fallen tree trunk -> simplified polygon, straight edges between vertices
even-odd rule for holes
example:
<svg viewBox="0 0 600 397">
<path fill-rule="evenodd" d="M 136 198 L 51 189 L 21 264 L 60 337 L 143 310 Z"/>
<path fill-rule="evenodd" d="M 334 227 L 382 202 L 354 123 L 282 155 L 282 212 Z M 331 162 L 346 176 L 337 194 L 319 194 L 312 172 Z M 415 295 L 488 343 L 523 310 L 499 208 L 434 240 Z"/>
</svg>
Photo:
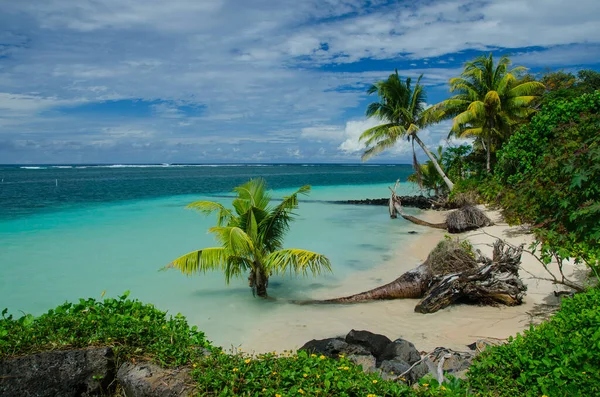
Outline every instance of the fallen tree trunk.
<svg viewBox="0 0 600 397">
<path fill-rule="evenodd" d="M 392 193 L 388 203 L 390 215 L 391 218 L 395 219 L 398 213 L 404 219 L 418 225 L 446 230 L 451 233 L 459 233 L 491 225 L 493 224 L 489 218 L 480 210 L 473 206 L 465 206 L 450 213 L 446 218 L 446 222 L 440 223 L 433 223 L 425 221 L 410 215 L 405 214 L 402 209 L 402 205 L 400 197 L 396 195 L 395 190 L 391 189 Z"/>
<path fill-rule="evenodd" d="M 432 275 L 427 265 L 425 263 L 405 273 L 400 277 L 393 281 L 377 288 L 357 294 L 345 297 L 321 301 L 323 303 L 353 303 L 374 300 L 383 300 L 409 298 L 420 298 L 426 290 L 431 279 Z"/>
<path fill-rule="evenodd" d="M 355 303 L 376 300 L 411 298 L 421 298 L 414 311 L 421 313 L 432 313 L 444 308 L 459 300 L 474 303 L 493 305 L 501 303 L 509 306 L 521 304 L 527 288 L 519 278 L 518 271 L 521 259 L 522 248 L 506 247 L 502 240 L 497 240 L 494 246 L 493 258 L 489 259 L 477 252 L 476 256 L 462 245 L 452 240 L 443 240 L 431 253 L 423 264 L 409 271 L 390 283 L 368 291 L 346 297 L 310 302 L 314 303 Z"/>
</svg>

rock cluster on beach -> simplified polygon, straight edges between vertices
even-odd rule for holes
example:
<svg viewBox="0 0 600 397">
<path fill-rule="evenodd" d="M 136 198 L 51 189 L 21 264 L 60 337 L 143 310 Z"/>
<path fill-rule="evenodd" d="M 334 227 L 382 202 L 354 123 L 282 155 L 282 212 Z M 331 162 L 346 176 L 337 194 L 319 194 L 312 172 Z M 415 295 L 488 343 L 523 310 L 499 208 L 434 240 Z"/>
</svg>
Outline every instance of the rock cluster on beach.
<svg viewBox="0 0 600 397">
<path fill-rule="evenodd" d="M 474 356 L 473 352 L 457 352 L 443 348 L 437 348 L 433 352 L 422 355 L 411 342 L 400 338 L 393 341 L 386 336 L 365 331 L 352 330 L 344 337 L 339 337 L 316 340 L 311 340 L 299 349 L 333 358 L 337 358 L 342 355 L 362 367 L 365 372 L 375 372 L 380 374 L 383 379 L 391 379 L 403 381 L 410 384 L 414 383 L 429 373 L 437 379 L 444 374 L 450 374 L 458 377 L 462 377 L 471 363 Z"/>
</svg>

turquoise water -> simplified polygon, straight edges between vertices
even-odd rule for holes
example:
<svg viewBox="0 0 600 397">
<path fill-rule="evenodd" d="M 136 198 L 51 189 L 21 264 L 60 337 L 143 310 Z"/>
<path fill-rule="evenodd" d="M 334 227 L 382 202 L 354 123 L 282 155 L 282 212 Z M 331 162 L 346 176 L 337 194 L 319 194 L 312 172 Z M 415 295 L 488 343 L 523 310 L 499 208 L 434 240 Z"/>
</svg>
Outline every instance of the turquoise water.
<svg viewBox="0 0 600 397">
<path fill-rule="evenodd" d="M 235 335 L 251 328 L 286 300 L 309 298 L 314 291 L 338 285 L 352 272 L 370 269 L 389 259 L 391 250 L 411 239 L 407 232 L 414 229 L 405 223 L 389 219 L 386 207 L 338 205 L 326 201 L 383 197 L 389 194 L 388 186 L 409 172 L 407 167 L 322 166 L 312 167 L 288 166 L 280 167 L 181 168 L 176 170 L 174 181 L 165 177 L 166 170 L 154 168 L 128 169 L 126 174 L 114 169 L 92 169 L 96 174 L 92 175 L 85 169 L 4 169 L 4 175 L 11 173 L 15 183 L 2 185 L 0 228 L 0 308 L 8 307 L 10 312 L 39 314 L 65 301 L 85 297 L 99 297 L 104 290 L 108 296 L 117 296 L 129 289 L 132 296 L 174 313 L 181 312 L 205 331 L 211 340 L 227 346 Z M 184 208 L 187 203 L 200 199 L 216 200 L 228 205 L 231 199 L 223 196 L 233 184 L 257 175 L 263 175 L 274 188 L 273 197 L 280 197 L 302 184 L 317 182 L 307 200 L 301 201 L 296 220 L 286 240 L 286 246 L 309 249 L 328 255 L 333 265 L 333 274 L 314 278 L 272 277 L 268 294 L 282 300 L 266 304 L 258 299 L 253 299 L 246 280 L 235 280 L 227 287 L 222 275 L 215 272 L 188 278 L 174 270 L 160 272 L 160 268 L 186 252 L 215 244 L 206 230 L 214 224 L 214 219 Z M 402 184 L 402 193 L 412 192 L 412 186 Z M 46 186 L 52 178 L 59 179 L 58 186 Z M 76 189 L 92 186 L 98 194 Z M 24 193 L 14 186 L 27 186 Z"/>
</svg>

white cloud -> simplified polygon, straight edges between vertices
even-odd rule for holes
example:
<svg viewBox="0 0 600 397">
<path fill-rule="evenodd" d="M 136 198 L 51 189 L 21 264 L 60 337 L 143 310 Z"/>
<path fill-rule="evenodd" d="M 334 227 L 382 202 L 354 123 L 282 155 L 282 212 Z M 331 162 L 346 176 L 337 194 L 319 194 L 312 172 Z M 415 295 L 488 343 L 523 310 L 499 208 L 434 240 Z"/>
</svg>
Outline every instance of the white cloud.
<svg viewBox="0 0 600 397">
<path fill-rule="evenodd" d="M 0 135 L 7 144 L 2 158 L 25 133 L 32 144 L 18 147 L 28 151 L 29 160 L 41 159 L 41 147 L 58 151 L 61 145 L 70 150 L 86 151 L 105 140 L 108 132 L 130 127 L 129 133 L 113 134 L 110 139 L 115 155 L 147 156 L 160 162 L 160 156 L 185 156 L 185 160 L 199 159 L 203 150 L 209 155 L 216 153 L 216 145 L 233 144 L 241 146 L 233 158 L 238 161 L 254 160 L 262 150 L 270 160 L 288 155 L 286 148 L 291 146 L 306 158 L 323 155 L 319 149 L 355 160 L 362 147 L 357 141 L 362 121 L 356 120 L 364 111 L 366 85 L 391 73 L 390 63 L 372 63 L 376 60 L 396 61 L 401 75 L 415 77 L 425 72 L 424 83 L 429 89 L 441 91 L 449 78 L 460 72 L 459 51 L 513 47 L 516 61 L 534 66 L 596 63 L 600 44 L 600 1 L 579 0 L 576 5 L 566 0 L 446 0 L 419 2 L 344 0 L 269 1 L 259 0 L 180 0 L 168 2 L 157 0 L 118 0 L 92 1 L 34 0 L 4 2 L 0 16 L 1 67 L 0 80 Z M 126 99 L 154 103 L 151 114 L 80 115 L 56 111 L 81 104 Z M 203 109 L 192 116 L 178 107 L 182 103 Z M 388 155 L 403 157 L 407 149 L 402 144 Z M 367 62 L 344 68 L 345 64 L 368 58 Z M 527 49 L 532 46 L 544 47 L 533 52 Z M 418 67 L 426 62 L 437 67 Z M 448 64 L 436 58 L 443 55 Z"/>
<path fill-rule="evenodd" d="M 367 130 L 382 123 L 374 117 L 370 119 L 348 121 L 343 132 L 344 141 L 338 146 L 339 150 L 349 154 L 353 154 L 364 150 L 365 148 L 364 142 L 360 142 L 359 139 L 362 133 Z"/>
</svg>

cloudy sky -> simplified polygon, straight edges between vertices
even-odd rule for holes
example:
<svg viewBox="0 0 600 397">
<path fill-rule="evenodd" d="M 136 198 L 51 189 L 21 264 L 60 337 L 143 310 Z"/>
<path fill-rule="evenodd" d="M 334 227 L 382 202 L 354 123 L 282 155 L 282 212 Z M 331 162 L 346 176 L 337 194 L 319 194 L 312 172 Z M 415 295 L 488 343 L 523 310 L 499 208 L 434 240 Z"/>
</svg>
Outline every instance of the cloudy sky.
<svg viewBox="0 0 600 397">
<path fill-rule="evenodd" d="M 538 71 L 544 68 L 575 70 L 579 68 L 600 69 L 600 0 L 401 1 L 359 0 L 0 0 L 0 163 L 313 162 L 357 162 L 360 158 L 359 134 L 376 122 L 364 119 L 364 111 L 370 100 L 364 88 L 397 68 L 404 77 L 423 74 L 430 104 L 447 97 L 447 80 L 460 72 L 463 63 L 484 51 L 511 55 L 514 62 Z M 443 142 L 448 130 L 447 122 L 421 132 L 423 140 L 433 147 Z M 409 162 L 409 148 L 403 141 L 397 148 L 376 158 L 375 162 Z"/>
</svg>

